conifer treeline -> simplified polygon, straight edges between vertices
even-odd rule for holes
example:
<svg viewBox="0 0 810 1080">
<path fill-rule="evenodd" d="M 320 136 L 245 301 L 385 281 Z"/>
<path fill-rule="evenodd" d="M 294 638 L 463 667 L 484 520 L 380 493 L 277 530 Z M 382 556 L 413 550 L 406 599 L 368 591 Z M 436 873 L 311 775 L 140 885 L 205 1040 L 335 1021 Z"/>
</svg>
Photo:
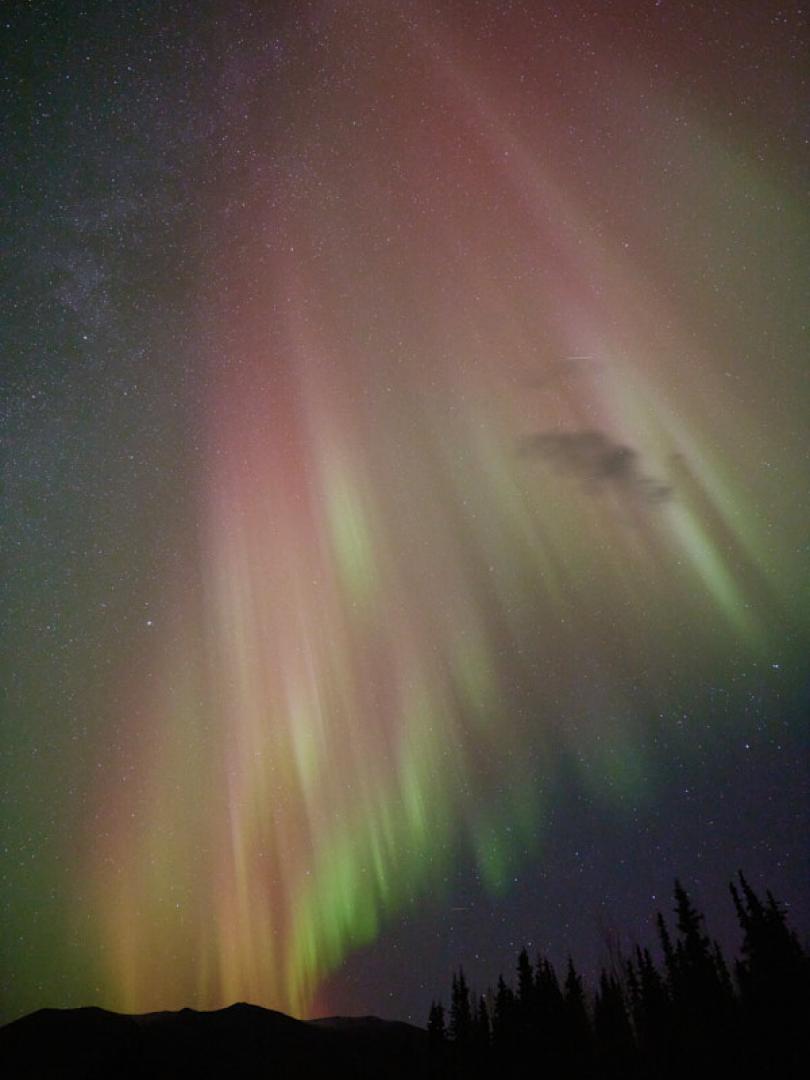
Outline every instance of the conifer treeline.
<svg viewBox="0 0 810 1080">
<path fill-rule="evenodd" d="M 787 923 L 784 910 L 769 891 L 761 900 L 741 874 L 729 887 L 743 935 L 741 954 L 730 969 L 717 942 L 706 936 L 703 919 L 680 884 L 675 885 L 675 927 L 672 931 L 660 912 L 656 921 L 663 960 L 659 967 L 648 948 L 635 947 L 633 954 L 601 972 L 597 988 L 586 988 L 571 959 L 562 978 L 543 955 L 532 960 L 525 948 L 518 955 L 515 986 L 499 977 L 496 988 L 482 995 L 472 993 L 462 969 L 453 975 L 449 1011 L 439 1002 L 432 1003 L 428 1025 L 432 1077 L 547 1077 L 551 1080 L 682 1080 L 690 1067 L 717 1077 L 787 1078 L 810 1075 L 810 958 Z"/>
</svg>

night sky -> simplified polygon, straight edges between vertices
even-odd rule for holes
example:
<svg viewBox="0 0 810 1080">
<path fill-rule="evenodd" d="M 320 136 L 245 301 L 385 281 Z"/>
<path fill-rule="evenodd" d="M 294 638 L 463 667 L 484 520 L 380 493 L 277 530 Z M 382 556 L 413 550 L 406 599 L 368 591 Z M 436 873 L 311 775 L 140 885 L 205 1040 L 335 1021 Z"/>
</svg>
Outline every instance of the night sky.
<svg viewBox="0 0 810 1080">
<path fill-rule="evenodd" d="M 654 912 L 669 909 L 677 874 L 729 950 L 739 944 L 726 885 L 737 869 L 787 903 L 794 927 L 809 933 L 810 371 L 807 346 L 807 32 L 799 4 L 468 0 L 17 2 L 3 7 L 2 622 L 1 1020 L 44 1006 L 98 1005 L 131 1012 L 252 1002 L 302 1016 L 367 1012 L 422 1023 L 459 963 L 480 991 L 511 970 L 522 943 L 590 972 L 619 945 L 654 941 Z"/>
</svg>

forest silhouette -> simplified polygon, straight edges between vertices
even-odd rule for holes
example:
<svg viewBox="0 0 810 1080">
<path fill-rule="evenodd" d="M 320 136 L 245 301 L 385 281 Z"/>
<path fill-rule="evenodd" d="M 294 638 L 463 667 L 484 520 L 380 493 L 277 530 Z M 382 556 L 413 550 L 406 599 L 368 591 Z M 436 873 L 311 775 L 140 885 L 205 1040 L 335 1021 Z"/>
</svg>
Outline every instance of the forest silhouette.
<svg viewBox="0 0 810 1080">
<path fill-rule="evenodd" d="M 718 943 L 706 934 L 704 918 L 679 882 L 675 883 L 674 927 L 659 913 L 656 920 L 661 959 L 657 964 L 649 948 L 636 946 L 628 957 L 614 957 L 609 968 L 603 968 L 595 987 L 589 989 L 570 958 L 562 974 L 542 955 L 532 959 L 524 947 L 518 957 L 513 985 L 500 976 L 495 987 L 483 994 L 472 992 L 462 968 L 453 974 L 449 1008 L 434 1000 L 428 1018 L 430 1076 L 435 1078 L 546 1077 L 562 1080 L 680 1080 L 695 1068 L 703 1075 L 734 1078 L 789 1078 L 810 1075 L 810 956 L 786 921 L 786 912 L 769 890 L 762 900 L 741 873 L 729 888 L 743 936 L 740 956 L 729 966 Z"/>
</svg>

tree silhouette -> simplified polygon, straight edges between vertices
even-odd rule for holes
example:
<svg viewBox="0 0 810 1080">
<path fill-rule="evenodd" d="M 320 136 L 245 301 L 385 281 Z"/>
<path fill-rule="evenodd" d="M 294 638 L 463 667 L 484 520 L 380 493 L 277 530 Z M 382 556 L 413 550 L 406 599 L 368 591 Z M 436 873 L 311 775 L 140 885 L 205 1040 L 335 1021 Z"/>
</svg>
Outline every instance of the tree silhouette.
<svg viewBox="0 0 810 1080">
<path fill-rule="evenodd" d="M 803 950 L 796 935 L 787 925 L 785 912 L 768 890 L 764 904 L 739 871 L 740 890 L 732 881 L 730 890 L 743 934 L 742 954 L 735 964 L 736 977 L 740 988 L 743 1041 L 752 1074 L 757 1070 L 781 1071 L 781 1075 L 798 1074 L 800 1063 L 808 1058 L 807 1020 L 810 1015 L 810 959 Z"/>
<path fill-rule="evenodd" d="M 524 1057 L 532 1053 L 536 1042 L 536 1027 L 534 970 L 525 947 L 519 953 L 517 964 L 517 993 L 515 1003 L 515 1028 L 516 1050 L 519 1056 Z"/>
<path fill-rule="evenodd" d="M 441 1001 L 432 1001 L 428 1021 L 428 1051 L 432 1077 L 440 1078 L 445 1075 L 447 1056 L 447 1035 L 445 1021 L 445 1011 Z"/>
<path fill-rule="evenodd" d="M 631 1011 L 641 1067 L 643 1075 L 656 1076 L 667 1076 L 667 1062 L 671 1060 L 672 1030 L 672 1018 L 671 1003 L 665 980 L 654 965 L 649 949 L 637 947 L 635 951 L 635 959 L 629 963 L 627 980 Z"/>
<path fill-rule="evenodd" d="M 563 996 L 555 970 L 550 961 L 543 957 L 538 957 L 535 978 L 535 1005 L 538 1027 L 538 1058 L 547 1064 L 549 1070 L 553 1075 L 562 1069 L 565 1061 L 566 1048 L 565 1043 L 564 1016 L 565 1008 Z"/>
<path fill-rule="evenodd" d="M 486 1076 L 490 1065 L 491 1031 L 489 1012 L 484 996 L 478 996 L 475 1001 L 472 1012 L 471 1039 L 470 1045 L 472 1066 L 470 1071 L 472 1076 L 481 1077 Z"/>
<path fill-rule="evenodd" d="M 511 1076 L 513 1071 L 513 1062 L 516 1056 L 516 1003 L 513 991 L 506 983 L 501 974 L 498 979 L 494 1002 L 492 1021 L 492 1046 L 494 1058 L 498 1063 L 501 1071 L 507 1076 Z"/>
<path fill-rule="evenodd" d="M 564 1015 L 565 1054 L 572 1076 L 578 1077 L 590 1075 L 593 1057 L 592 1034 L 590 1019 L 588 1013 L 582 979 L 575 969 L 573 961 L 569 956 L 568 967 L 563 991 Z"/>
<path fill-rule="evenodd" d="M 457 1046 L 461 1047 L 469 1045 L 471 1035 L 472 1017 L 470 1002 L 469 988 L 462 968 L 459 968 L 458 974 L 453 976 L 452 984 L 449 1033 L 451 1039 Z"/>
<path fill-rule="evenodd" d="M 726 966 L 718 944 L 710 940 L 703 930 L 704 919 L 694 906 L 680 882 L 675 880 L 675 893 L 678 937 L 673 949 L 671 940 L 665 948 L 670 994 L 673 1012 L 674 1036 L 671 1050 L 673 1063 L 703 1060 L 710 1071 L 729 1068 L 737 1055 L 734 1018 L 735 1005 Z"/>
<path fill-rule="evenodd" d="M 434 1001 L 431 1004 L 428 1023 L 428 1033 L 430 1037 L 430 1042 L 432 1047 L 442 1047 L 446 1041 L 445 1012 L 443 1005 L 439 1002 Z"/>
<path fill-rule="evenodd" d="M 628 1080 L 639 1075 L 638 1051 L 627 1008 L 624 989 L 616 977 L 603 970 L 594 1003 L 593 1024 L 599 1075 L 608 1080 Z"/>
<path fill-rule="evenodd" d="M 517 964 L 518 980 L 518 987 L 517 998 L 522 1013 L 528 1017 L 531 1013 L 534 997 L 534 972 L 527 950 L 524 946 L 520 951 Z"/>
</svg>

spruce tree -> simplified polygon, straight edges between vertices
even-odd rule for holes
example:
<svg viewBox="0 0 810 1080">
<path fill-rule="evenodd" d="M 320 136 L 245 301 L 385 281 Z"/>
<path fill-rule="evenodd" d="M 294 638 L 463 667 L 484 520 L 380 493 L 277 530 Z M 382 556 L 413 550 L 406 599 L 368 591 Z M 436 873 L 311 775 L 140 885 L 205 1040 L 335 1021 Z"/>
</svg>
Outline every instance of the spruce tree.
<svg viewBox="0 0 810 1080">
<path fill-rule="evenodd" d="M 494 1061 L 500 1073 L 508 1077 L 513 1075 L 516 1052 L 516 1003 L 513 991 L 506 983 L 501 974 L 498 979 L 494 1002 L 491 1026 L 492 1050 Z"/>
<path fill-rule="evenodd" d="M 443 1046 L 446 1040 L 445 1011 L 441 1002 L 432 1001 L 430 1009 L 428 1023 L 428 1032 L 431 1047 L 436 1048 Z"/>
<path fill-rule="evenodd" d="M 453 974 L 450 1014 L 449 1037 L 457 1047 L 469 1047 L 472 1021 L 469 988 L 462 968 L 459 968 L 458 974 Z"/>
<path fill-rule="evenodd" d="M 473 1067 L 472 1071 L 475 1076 L 484 1076 L 489 1068 L 491 1040 L 491 1030 L 489 1012 L 484 996 L 478 996 L 475 1001 L 472 1012 L 471 1039 L 471 1047 Z"/>
<path fill-rule="evenodd" d="M 742 955 L 735 967 L 741 998 L 742 1038 L 751 1072 L 766 1069 L 786 1076 L 799 1073 L 800 1065 L 810 1057 L 807 1019 L 810 1014 L 810 960 L 793 931 L 788 927 L 785 912 L 769 890 L 763 903 L 739 871 L 740 892 L 732 882 L 730 889 L 743 934 Z"/>
<path fill-rule="evenodd" d="M 617 978 L 603 970 L 600 977 L 599 988 L 594 1001 L 594 1018 L 593 1023 L 599 1074 L 607 1080 L 626 1080 L 638 1074 L 638 1059 L 636 1045 L 628 1013 L 623 987 Z"/>
<path fill-rule="evenodd" d="M 684 1063 L 701 1060 L 709 1070 L 717 1073 L 731 1068 L 736 1056 L 734 1032 L 734 1003 L 725 965 L 719 946 L 711 941 L 703 929 L 704 917 L 695 907 L 680 882 L 675 881 L 675 894 L 678 937 L 674 946 L 667 939 L 662 919 L 660 926 L 666 959 L 673 1020 L 673 1058 Z"/>
<path fill-rule="evenodd" d="M 577 1077 L 590 1075 L 593 1057 L 592 1032 L 582 980 L 574 967 L 573 960 L 569 957 L 568 967 L 563 991 L 564 1011 L 565 1054 L 572 1076 Z"/>
<path fill-rule="evenodd" d="M 535 978 L 535 998 L 538 1027 L 537 1057 L 548 1069 L 550 1074 L 554 1075 L 564 1067 L 566 1049 L 565 1010 L 563 995 L 554 967 L 546 957 L 538 956 Z"/>
<path fill-rule="evenodd" d="M 672 1007 L 665 981 L 655 966 L 649 950 L 636 947 L 634 963 L 629 964 L 628 987 L 631 997 L 631 1008 L 639 1052 L 644 1071 L 650 1076 L 667 1075 L 667 1064 L 671 1059 L 672 1029 Z"/>
</svg>

